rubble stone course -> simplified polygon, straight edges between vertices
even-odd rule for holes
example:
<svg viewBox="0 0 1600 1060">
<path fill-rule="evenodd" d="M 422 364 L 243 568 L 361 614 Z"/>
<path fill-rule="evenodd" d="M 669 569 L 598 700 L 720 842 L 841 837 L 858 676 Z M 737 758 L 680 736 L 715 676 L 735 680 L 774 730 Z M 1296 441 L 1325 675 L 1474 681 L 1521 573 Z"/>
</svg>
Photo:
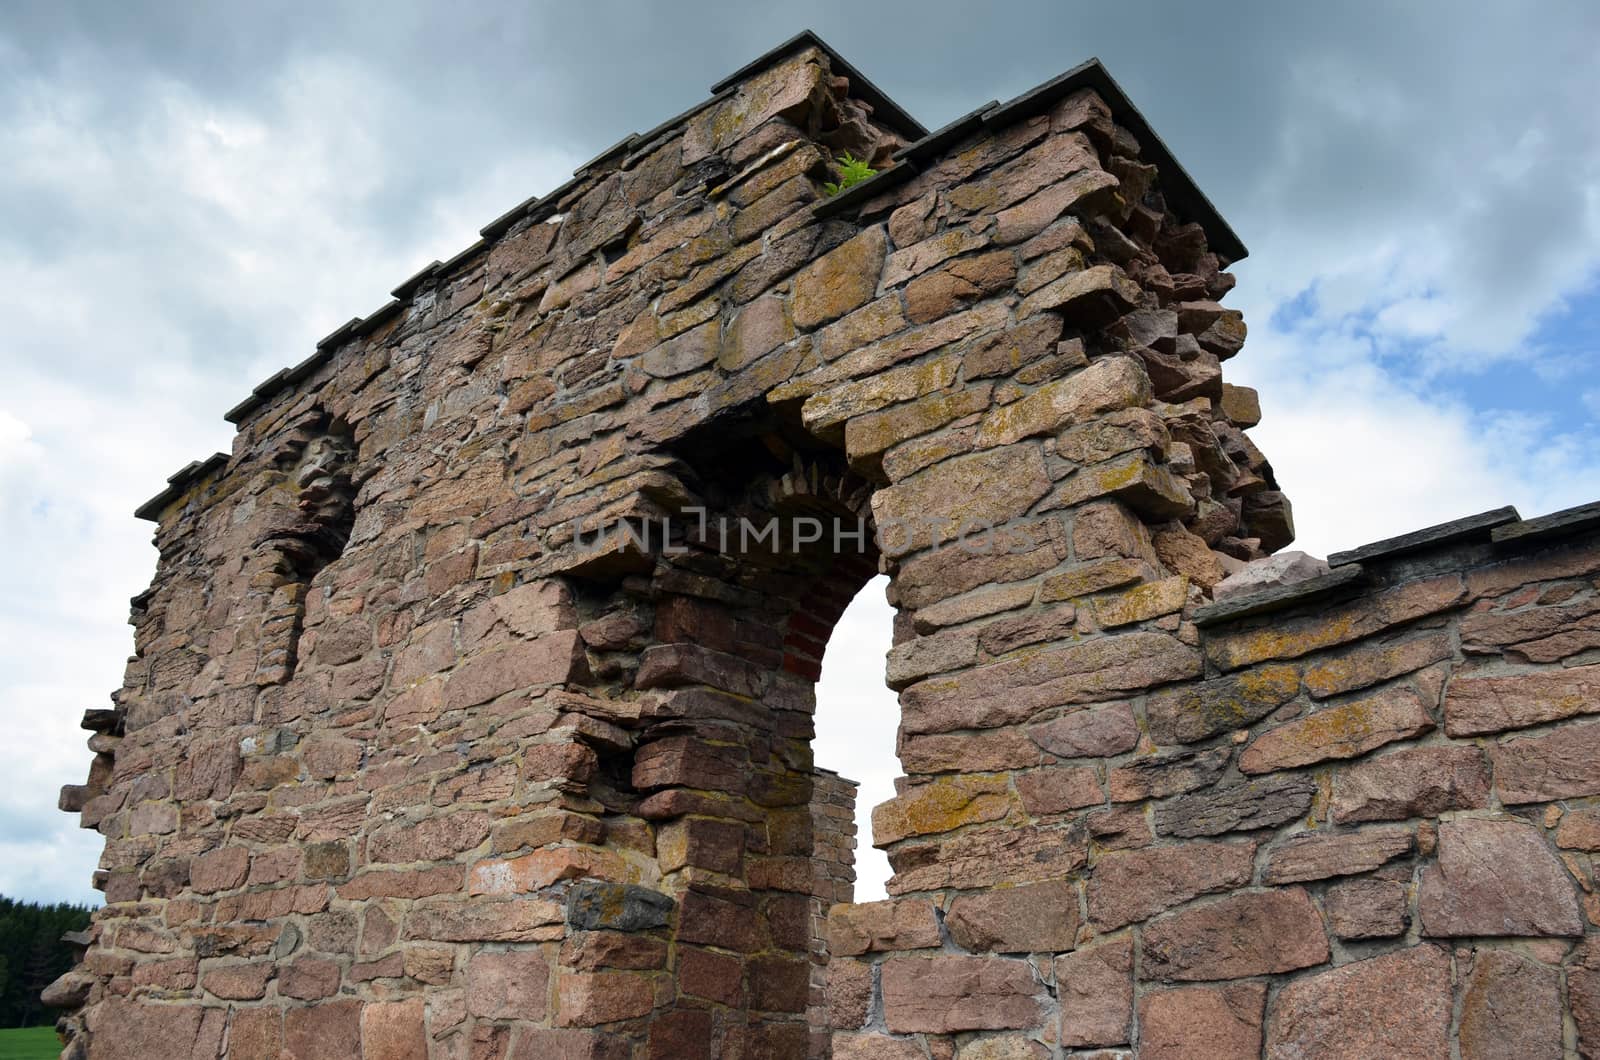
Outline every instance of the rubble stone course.
<svg viewBox="0 0 1600 1060">
<path fill-rule="evenodd" d="M 1221 378 L 1246 338 L 1225 268 L 1245 250 L 1097 62 L 930 134 L 809 33 L 742 69 L 697 109 L 606 151 L 566 185 L 495 220 L 473 247 L 420 273 L 233 409 L 234 450 L 182 470 L 139 514 L 158 524 L 156 580 L 133 603 L 135 651 L 112 709 L 89 711 L 91 774 L 60 801 L 106 840 L 95 883 L 105 894 L 79 965 L 49 990 L 72 1058 L 481 1060 L 697 1058 L 1600 1057 L 1600 909 L 1593 858 L 1600 832 L 1600 513 L 1584 509 L 1524 524 L 1503 511 L 1333 557 L 1249 567 L 1293 540 L 1291 506 L 1248 432 L 1264 415 L 1256 393 Z M 898 615 L 886 677 L 901 696 L 901 779 L 872 822 L 894 870 L 887 901 L 852 905 L 854 785 L 813 765 L 814 686 L 838 616 L 879 570 Z M 820 188 L 845 150 L 881 171 L 834 198 Z"/>
</svg>

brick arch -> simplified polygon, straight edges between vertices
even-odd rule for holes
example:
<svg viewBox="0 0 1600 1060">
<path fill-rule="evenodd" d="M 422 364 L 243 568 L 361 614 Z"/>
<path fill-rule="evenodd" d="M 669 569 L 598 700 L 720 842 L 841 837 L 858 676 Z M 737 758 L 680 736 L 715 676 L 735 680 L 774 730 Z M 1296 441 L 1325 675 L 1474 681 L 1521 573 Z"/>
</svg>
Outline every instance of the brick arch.
<svg viewBox="0 0 1600 1060">
<path fill-rule="evenodd" d="M 605 151 L 564 186 L 491 222 L 478 244 L 402 283 L 391 303 L 339 329 L 231 411 L 236 449 L 180 471 L 139 513 L 158 522 L 156 583 L 135 602 L 135 652 L 112 712 L 91 712 L 91 784 L 62 794 L 107 841 L 86 959 L 50 989 L 75 1056 L 489 1057 L 951 1057 L 1127 1049 L 1146 1056 L 1560 1052 L 1568 1017 L 1584 1050 L 1600 1039 L 1591 854 L 1596 810 L 1593 600 L 1600 559 L 1593 508 L 1528 521 L 1502 510 L 1311 563 L 1250 566 L 1255 592 L 1219 593 L 1219 581 L 1293 539 L 1289 506 L 1248 431 L 1261 415 L 1254 393 L 1221 380 L 1246 332 L 1223 298 L 1243 246 L 1096 62 L 930 134 L 820 41 L 805 34 L 733 75 L 701 108 Z M 873 823 L 895 871 L 889 902 L 831 907 L 838 883 L 818 871 L 830 828 L 810 750 L 814 676 L 829 617 L 869 565 L 830 548 L 728 552 L 698 519 L 860 513 L 866 500 L 900 618 L 886 677 L 901 694 L 900 783 Z M 278 523 L 279 461 L 313 414 L 350 427 L 361 503 L 346 545 L 312 580 L 294 670 L 262 682 L 260 602 L 275 585 L 250 560 Z M 834 151 L 848 148 L 884 171 L 841 195 L 823 195 Z"/>
</svg>

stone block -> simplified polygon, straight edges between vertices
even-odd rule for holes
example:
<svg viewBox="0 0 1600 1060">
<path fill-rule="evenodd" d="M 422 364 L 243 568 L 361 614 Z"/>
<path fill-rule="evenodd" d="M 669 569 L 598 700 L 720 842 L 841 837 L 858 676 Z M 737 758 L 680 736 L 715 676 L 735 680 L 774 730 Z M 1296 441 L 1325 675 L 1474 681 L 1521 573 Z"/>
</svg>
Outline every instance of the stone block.
<svg viewBox="0 0 1600 1060">
<path fill-rule="evenodd" d="M 1437 816 L 1448 811 L 1486 808 L 1488 804 L 1489 782 L 1484 753 L 1472 746 L 1425 746 L 1392 751 L 1340 769 L 1334 772 L 1331 802 L 1331 819 L 1340 824 Z"/>
<path fill-rule="evenodd" d="M 1264 732 L 1240 754 L 1239 769 L 1246 774 L 1258 774 L 1299 767 L 1333 759 L 1355 758 L 1390 742 L 1412 739 L 1434 728 L 1434 721 L 1415 692 L 1408 688 L 1398 688 L 1356 701 L 1329 707 Z"/>
<path fill-rule="evenodd" d="M 1423 1060 L 1447 1060 L 1451 1056 L 1450 1029 L 1452 1010 L 1451 969 L 1448 953 L 1434 946 L 1422 945 L 1352 963 L 1290 982 L 1277 997 L 1266 1035 L 1266 1057 L 1323 1060 L 1352 1056 L 1401 1056 Z"/>
<path fill-rule="evenodd" d="M 887 952 L 940 947 L 942 941 L 934 905 L 925 899 L 891 899 L 877 902 L 835 905 L 829 912 L 827 929 L 829 953 L 833 956 L 849 957 L 871 952 Z"/>
<path fill-rule="evenodd" d="M 1240 983 L 1221 986 L 1194 986 L 1146 993 L 1139 1001 L 1139 1055 L 1146 1060 L 1255 1060 L 1260 1056 L 1266 991 L 1264 983 Z"/>
<path fill-rule="evenodd" d="M 887 240 L 884 228 L 874 226 L 867 229 L 799 271 L 792 280 L 791 311 L 794 324 L 801 329 L 809 329 L 838 318 L 870 301 L 876 292 L 886 257 Z"/>
<path fill-rule="evenodd" d="M 1151 738 L 1159 744 L 1192 743 L 1229 731 L 1246 728 L 1292 699 L 1300 690 L 1300 676 L 1296 667 L 1285 665 L 1267 665 L 1236 674 L 1156 692 L 1148 698 L 1146 710 Z"/>
<path fill-rule="evenodd" d="M 945 916 L 945 925 L 956 944 L 969 952 L 982 953 L 1062 952 L 1074 948 L 1079 922 L 1078 889 L 1070 883 L 1053 881 L 997 890 L 989 893 L 956 897 Z"/>
<path fill-rule="evenodd" d="M 1460 818 L 1439 824 L 1438 861 L 1423 871 L 1417 899 L 1423 934 L 1434 937 L 1481 936 L 1562 936 L 1583 934 L 1584 921 L 1572 879 L 1548 847 L 1540 830 L 1518 818 Z"/>
<path fill-rule="evenodd" d="M 1253 842 L 1201 842 L 1108 853 L 1097 861 L 1085 885 L 1090 920 L 1100 932 L 1109 932 L 1163 912 L 1199 896 L 1248 886 L 1253 875 L 1256 846 Z"/>
<path fill-rule="evenodd" d="M 1563 1015 L 1558 970 L 1508 950 L 1478 949 L 1472 957 L 1471 972 L 1462 995 L 1459 1033 L 1461 1056 L 1484 1060 L 1559 1060 L 1564 1056 Z"/>
<path fill-rule="evenodd" d="M 1303 832 L 1284 837 L 1269 847 L 1263 878 L 1265 883 L 1275 885 L 1308 881 L 1368 872 L 1394 859 L 1411 853 L 1414 848 L 1414 838 L 1409 828 L 1389 826 L 1344 833 Z"/>
<path fill-rule="evenodd" d="M 1125 357 L 1106 357 L 1067 377 L 1047 383 L 1015 402 L 997 408 L 984 417 L 976 439 L 979 446 L 1009 445 L 1025 438 L 1054 433 L 1064 427 L 1089 420 L 1102 414 L 1142 406 L 1148 403 L 1151 395 L 1148 377 L 1136 359 Z"/>
<path fill-rule="evenodd" d="M 1000 957 L 939 956 L 935 957 L 891 957 L 883 963 L 881 972 L 884 1020 L 889 1030 L 896 1033 L 924 1033 L 947 1034 L 961 1031 L 1024 1028 L 1036 1025 L 1042 1013 L 1038 997 L 1043 991 L 1027 961 Z"/>
<path fill-rule="evenodd" d="M 508 952 L 481 951 L 473 955 L 466 967 L 466 1007 L 472 1016 L 489 1019 L 509 1019 L 542 1020 L 547 1012 L 547 989 L 550 972 L 547 962 L 539 952 L 531 950 L 513 950 Z"/>
<path fill-rule="evenodd" d="M 1503 802 L 1510 805 L 1543 802 L 1600 794 L 1600 723 L 1566 726 L 1545 734 L 1504 740 L 1491 748 L 1495 792 Z"/>
<path fill-rule="evenodd" d="M 1321 915 L 1305 890 L 1297 887 L 1279 890 L 1243 892 L 1162 916 L 1144 927 L 1141 975 L 1158 980 L 1219 980 L 1288 972 L 1324 963 L 1330 953 Z"/>
<path fill-rule="evenodd" d="M 1057 958 L 1053 967 L 1061 1010 L 1060 1041 L 1063 1046 L 1075 1048 L 1124 1044 L 1131 1039 L 1134 994 L 1133 971 L 1133 942 L 1130 937 L 1109 941 Z"/>
</svg>

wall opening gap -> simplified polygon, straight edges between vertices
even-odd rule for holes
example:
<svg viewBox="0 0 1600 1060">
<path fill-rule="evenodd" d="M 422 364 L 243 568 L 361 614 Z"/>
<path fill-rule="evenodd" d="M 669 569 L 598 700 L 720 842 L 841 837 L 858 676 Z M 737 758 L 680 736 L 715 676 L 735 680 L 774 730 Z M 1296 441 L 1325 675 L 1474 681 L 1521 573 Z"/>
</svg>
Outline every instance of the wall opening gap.
<svg viewBox="0 0 1600 1060">
<path fill-rule="evenodd" d="M 887 897 L 883 887 L 891 872 L 886 854 L 872 847 L 871 809 L 894 796 L 894 779 L 901 773 L 895 751 L 899 712 L 898 695 L 885 684 L 886 656 L 892 642 L 894 612 L 885 598 L 889 578 L 878 574 L 857 593 L 837 623 L 828 642 L 816 694 L 814 757 L 816 764 L 860 783 L 856 804 L 855 902 L 869 902 Z"/>
</svg>

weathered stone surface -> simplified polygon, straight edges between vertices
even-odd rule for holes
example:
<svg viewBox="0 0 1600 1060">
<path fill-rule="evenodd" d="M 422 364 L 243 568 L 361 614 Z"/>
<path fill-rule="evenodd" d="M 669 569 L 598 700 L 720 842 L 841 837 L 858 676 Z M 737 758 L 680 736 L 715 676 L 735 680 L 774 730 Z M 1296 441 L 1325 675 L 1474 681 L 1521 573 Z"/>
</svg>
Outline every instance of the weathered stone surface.
<svg viewBox="0 0 1600 1060">
<path fill-rule="evenodd" d="M 1239 570 L 1217 583 L 1213 590 L 1213 598 L 1217 600 L 1262 590 L 1296 584 L 1328 573 L 1329 569 L 1326 561 L 1299 551 L 1290 551 L 1252 561 Z M 1229 392 L 1249 389 L 1228 386 L 1224 384 L 1224 401 Z"/>
<path fill-rule="evenodd" d="M 886 887 L 891 895 L 956 886 L 971 888 L 991 886 L 1003 883 L 1011 885 L 1062 878 L 1082 867 L 1087 857 L 1086 842 L 1080 829 L 1036 826 L 1012 826 L 1002 829 L 971 831 L 942 841 L 897 849 L 889 859 L 896 872 Z"/>
<path fill-rule="evenodd" d="M 1398 881 L 1371 879 L 1355 879 L 1338 883 L 1328 889 L 1324 901 L 1324 908 L 1332 933 L 1340 939 L 1361 939 L 1390 937 L 1404 933 L 1408 924 L 1409 885 Z"/>
<path fill-rule="evenodd" d="M 994 726 L 1025 721 L 1044 710 L 1061 705 L 1104 700 L 1123 692 L 1193 676 L 1199 672 L 1199 655 L 1166 633 L 1140 631 L 1070 645 L 1046 646 L 1022 657 L 975 668 L 956 676 L 923 681 L 902 692 L 903 724 L 907 732 L 932 732 Z"/>
<path fill-rule="evenodd" d="M 1220 669 L 1230 670 L 1266 660 L 1296 658 L 1318 650 L 1368 637 L 1400 624 L 1451 608 L 1462 600 L 1465 588 L 1459 575 L 1452 574 L 1412 581 L 1353 602 L 1325 609 L 1315 616 L 1277 621 L 1255 629 L 1219 632 L 1206 640 L 1207 658 Z"/>
<path fill-rule="evenodd" d="M 1079 470 L 1069 477 L 1052 498 L 1052 507 L 1070 507 L 1113 496 L 1149 519 L 1158 520 L 1182 517 L 1195 508 L 1194 499 L 1185 486 L 1167 467 L 1153 463 L 1147 453 L 1141 451 L 1123 455 Z"/>
<path fill-rule="evenodd" d="M 1255 844 L 1250 842 L 1222 843 L 1203 842 L 1110 853 L 1097 860 L 1085 886 L 1090 920 L 1099 931 L 1107 932 L 1150 917 L 1202 895 L 1248 886 L 1254 869 Z"/>
<path fill-rule="evenodd" d="M 1179 576 L 1096 596 L 1090 599 L 1096 623 L 1103 629 L 1115 628 L 1175 613 L 1183 609 L 1188 597 L 1190 583 L 1188 578 Z"/>
<path fill-rule="evenodd" d="M 1110 321 L 1137 304 L 1139 289 L 1117 267 L 1109 265 L 1097 265 L 1065 276 L 1030 294 L 1017 309 L 1017 316 L 1021 318 L 1046 310 L 1058 311 L 1074 323 L 1090 323 Z"/>
<path fill-rule="evenodd" d="M 1224 383 L 1220 407 L 1224 415 L 1237 426 L 1246 428 L 1256 426 L 1262 417 L 1258 393 L 1252 388 Z"/>
<path fill-rule="evenodd" d="M 1259 774 L 1298 767 L 1332 759 L 1353 758 L 1391 742 L 1414 738 L 1432 729 L 1435 724 L 1416 693 L 1409 689 L 1396 689 L 1342 705 L 1325 708 L 1302 719 L 1273 728 L 1259 736 L 1240 756 L 1239 769 L 1246 774 Z"/>
<path fill-rule="evenodd" d="M 302 1008 L 289 1008 L 284 1015 L 283 1040 L 284 1055 L 306 1060 L 339 1060 L 360 1055 L 360 1014 L 362 1006 L 360 1001 L 340 999 Z M 162 1050 L 148 1055 L 159 1055 Z"/>
<path fill-rule="evenodd" d="M 833 906 L 828 919 L 828 941 L 830 954 L 848 957 L 870 952 L 911 950 L 940 947 L 941 941 L 938 919 L 933 904 L 923 899 L 890 900 Z"/>
<path fill-rule="evenodd" d="M 1201 751 L 1183 751 L 1135 758 L 1108 773 L 1108 788 L 1112 802 L 1129 802 L 1169 796 L 1209 786 L 1219 778 L 1228 765 L 1230 754 L 1226 748 L 1213 748 Z"/>
<path fill-rule="evenodd" d="M 1090 766 L 1074 767 L 1056 765 L 1015 775 L 1015 785 L 1024 811 L 1035 818 L 1060 814 L 1083 807 L 1102 803 L 1105 797 L 1096 769 Z"/>
<path fill-rule="evenodd" d="M 1136 359 L 1124 357 L 1107 357 L 1063 379 L 1048 383 L 1014 403 L 996 408 L 984 418 L 975 441 L 980 446 L 1008 445 L 1027 437 L 1053 433 L 1065 426 L 1082 421 L 1102 413 L 1144 405 L 1150 401 L 1150 386 L 1148 378 Z"/>
<path fill-rule="evenodd" d="M 1445 698 L 1445 727 L 1448 734 L 1455 737 L 1479 735 L 1587 714 L 1600 713 L 1600 665 L 1509 675 L 1457 676 L 1449 684 Z"/>
<path fill-rule="evenodd" d="M 1517 935 L 1582 935 L 1584 923 L 1573 882 L 1536 827 L 1515 818 L 1460 818 L 1439 824 L 1438 862 L 1424 869 L 1417 900 L 1423 934 L 1436 937 Z"/>
<path fill-rule="evenodd" d="M 1586 1060 L 1600 1057 L 1600 948 L 1592 938 L 1580 946 L 1569 963 L 1568 982 L 1570 1006 L 1578 1032 L 1580 1055 Z"/>
<path fill-rule="evenodd" d="M 1108 557 L 1077 565 L 1049 576 L 1039 585 L 1039 596 L 1042 601 L 1076 600 L 1089 594 L 1134 583 L 1144 578 L 1149 572 L 1148 566 L 1140 560 Z"/>
<path fill-rule="evenodd" d="M 1031 1027 L 1037 1023 L 1041 1008 L 1035 996 L 1043 992 L 1026 961 L 999 957 L 940 956 L 936 957 L 892 957 L 882 964 L 883 1017 L 890 1031 L 898 1033 L 950 1033 L 959 1031 Z"/>
<path fill-rule="evenodd" d="M 1563 815 L 1555 834 L 1556 843 L 1560 848 L 1593 851 L 1600 850 L 1600 808 L 1573 809 Z"/>
<path fill-rule="evenodd" d="M 897 1038 L 879 1034 L 835 1033 L 832 1037 L 832 1053 L 834 1060 L 925 1060 L 925 1054 L 913 1038 Z"/>
<path fill-rule="evenodd" d="M 1542 735 L 1508 739 L 1491 748 L 1495 793 L 1507 804 L 1540 802 L 1600 794 L 1600 724 L 1585 724 L 1568 727 Z"/>
<path fill-rule="evenodd" d="M 1138 743 L 1139 731 L 1131 706 L 1126 703 L 1115 703 L 1071 712 L 1053 720 L 1032 725 L 1027 730 L 1028 737 L 1044 751 L 1061 758 L 1091 757 L 1108 757 L 1131 750 Z"/>
<path fill-rule="evenodd" d="M 1062 431 L 1056 438 L 1056 448 L 1059 455 L 1075 464 L 1082 465 L 1095 464 L 1129 452 L 1145 450 L 1155 453 L 1169 449 L 1171 438 L 1164 422 L 1159 415 L 1147 408 L 1130 407 L 1110 412 Z M 1094 365 L 1112 362 L 1101 360 Z"/>
<path fill-rule="evenodd" d="M 1007 778 L 1002 775 L 965 775 L 937 778 L 914 787 L 873 809 L 872 818 L 875 845 L 885 846 L 908 837 L 946 832 L 971 823 L 995 820 L 1007 815 L 1013 803 Z"/>
<path fill-rule="evenodd" d="M 1333 834 L 1306 832 L 1288 836 L 1268 848 L 1263 881 L 1273 885 L 1315 880 L 1370 871 L 1393 859 L 1411 852 L 1415 843 L 1410 829 L 1401 827 L 1377 827 L 1349 833 Z"/>
<path fill-rule="evenodd" d="M 369 1003 L 361 1011 L 361 1039 L 363 1060 L 428 1060 L 428 1041 L 425 1020 L 425 1001 L 421 996 L 400 1000 Z"/>
<path fill-rule="evenodd" d="M 667 926 L 675 904 L 670 896 L 640 886 L 592 881 L 578 881 L 567 891 L 566 912 L 568 924 L 580 930 L 640 931 Z"/>
<path fill-rule="evenodd" d="M 945 925 L 957 946 L 974 953 L 1060 952 L 1072 949 L 1075 944 L 1079 920 L 1077 888 L 1066 882 L 1047 882 L 997 890 L 987 894 L 960 896 L 952 902 L 945 918 Z"/>
<path fill-rule="evenodd" d="M 1215 987 L 1199 986 L 1149 992 L 1139 1002 L 1139 1055 L 1148 1060 L 1253 1060 L 1260 1056 L 1266 989 L 1263 983 L 1239 983 Z"/>
<path fill-rule="evenodd" d="M 1244 892 L 1169 914 L 1150 922 L 1144 929 L 1141 975 L 1154 979 L 1187 980 L 1217 980 L 1286 972 L 1323 963 L 1330 954 L 1321 916 L 1307 893 L 1298 887 L 1270 891 Z"/>
<path fill-rule="evenodd" d="M 799 328 L 808 329 L 835 319 L 870 301 L 875 294 L 886 255 L 887 239 L 883 228 L 871 227 L 797 273 L 792 282 L 791 312 L 794 324 Z"/>
<path fill-rule="evenodd" d="M 997 251 L 956 260 L 936 270 L 911 281 L 905 289 L 906 317 L 914 323 L 928 323 L 954 313 L 986 297 L 997 293 L 1011 286 L 1016 276 L 1015 257 L 1010 251 Z"/>
<path fill-rule="evenodd" d="M 1249 726 L 1291 699 L 1299 692 L 1300 682 L 1298 671 L 1293 666 L 1279 665 L 1260 667 L 1237 674 L 1156 693 L 1147 701 L 1146 711 L 1152 738 L 1159 744 L 1191 743 L 1228 731 Z"/>
<path fill-rule="evenodd" d="M 1507 950 L 1478 949 L 1472 957 L 1471 973 L 1462 996 L 1459 1029 L 1461 1056 L 1484 1060 L 1559 1060 L 1563 1054 L 1562 1011 L 1558 970 Z"/>
<path fill-rule="evenodd" d="M 1395 820 L 1416 817 L 1433 817 L 1447 811 L 1485 808 L 1488 804 L 1488 774 L 1483 753 L 1474 747 L 1428 746 L 1392 751 L 1334 772 L 1330 815 L 1336 823 Z"/>
<path fill-rule="evenodd" d="M 1452 999 L 1449 955 L 1436 946 L 1423 945 L 1353 963 L 1292 982 L 1277 996 L 1267 1030 L 1265 1055 L 1272 1060 L 1325 1060 L 1353 1056 L 1417 1058 L 1421 1060 L 1449 1060 Z"/>
<path fill-rule="evenodd" d="M 645 1016 L 654 1006 L 653 982 L 648 976 L 624 972 L 605 972 L 583 973 L 564 972 L 558 984 L 557 1023 L 563 1026 L 590 1027 Z"/>
<path fill-rule="evenodd" d="M 1258 778 L 1233 786 L 1176 797 L 1156 806 L 1155 814 L 1156 828 L 1160 834 L 1182 838 L 1217 835 L 1236 830 L 1250 830 L 1281 825 L 1307 813 L 1317 789 L 1314 782 L 1305 777 Z"/>
<path fill-rule="evenodd" d="M 1306 688 L 1314 697 L 1323 698 L 1358 689 L 1414 671 L 1449 658 L 1454 651 L 1447 633 L 1435 633 L 1388 645 L 1374 645 L 1362 646 L 1314 663 L 1305 669 L 1303 679 Z"/>
<path fill-rule="evenodd" d="M 482 1018 L 540 1020 L 546 1015 L 549 968 L 543 956 L 538 951 L 514 951 L 504 952 L 482 951 L 473 956 L 467 966 L 466 985 L 466 1006 L 469 1013 Z"/>
<path fill-rule="evenodd" d="M 1130 1041 L 1133 1010 L 1133 946 L 1131 937 L 1109 941 L 1057 958 L 1053 966 L 1061 1008 L 1060 1043 L 1067 1047 L 1117 1045 Z"/>
<path fill-rule="evenodd" d="M 1035 447 L 1017 447 L 976 454 L 948 461 L 937 469 L 873 494 L 873 507 L 886 552 L 895 555 L 997 526 L 1024 514 L 1051 488 L 1041 452 Z"/>
</svg>

